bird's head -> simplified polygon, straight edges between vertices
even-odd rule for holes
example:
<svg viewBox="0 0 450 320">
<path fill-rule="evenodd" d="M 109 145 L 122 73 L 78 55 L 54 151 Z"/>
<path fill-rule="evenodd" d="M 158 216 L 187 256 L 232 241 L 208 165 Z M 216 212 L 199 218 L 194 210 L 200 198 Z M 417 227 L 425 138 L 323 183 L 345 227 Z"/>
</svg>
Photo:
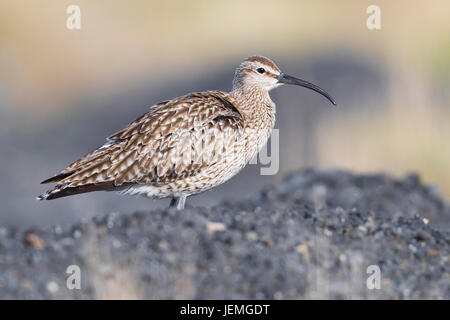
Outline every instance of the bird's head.
<svg viewBox="0 0 450 320">
<path fill-rule="evenodd" d="M 305 87 L 315 91 L 326 97 L 334 106 L 336 103 L 326 91 L 319 87 L 307 81 L 290 76 L 284 73 L 278 68 L 274 62 L 267 58 L 262 56 L 250 56 L 243 61 L 236 70 L 233 82 L 233 90 L 239 89 L 262 90 L 267 92 L 283 84 L 290 84 Z"/>
</svg>

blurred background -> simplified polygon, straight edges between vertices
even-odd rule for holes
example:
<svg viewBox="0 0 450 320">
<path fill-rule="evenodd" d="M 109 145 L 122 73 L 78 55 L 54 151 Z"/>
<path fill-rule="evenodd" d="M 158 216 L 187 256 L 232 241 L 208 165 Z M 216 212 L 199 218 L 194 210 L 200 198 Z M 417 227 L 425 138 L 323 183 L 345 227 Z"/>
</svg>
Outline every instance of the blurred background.
<svg viewBox="0 0 450 320">
<path fill-rule="evenodd" d="M 89 151 L 103 144 L 104 138 L 144 113 L 154 103 L 191 92 L 211 89 L 230 90 L 234 70 L 242 59 L 253 54 L 264 55 L 273 59 L 283 71 L 312 82 L 326 89 L 339 103 L 335 109 L 321 96 L 309 90 L 287 86 L 274 90 L 271 95 L 277 106 L 277 121 L 280 137 L 280 169 L 277 175 L 265 176 L 260 174 L 260 165 L 250 165 L 227 183 L 209 192 L 189 199 L 188 205 L 212 205 L 220 201 L 242 198 L 269 184 L 275 184 L 290 171 L 306 167 L 350 169 L 355 172 L 385 172 L 399 176 L 417 171 L 425 182 L 436 186 L 445 198 L 450 199 L 450 122 L 449 97 L 450 75 L 450 2 L 446 1 L 309 1 L 175 1 L 1 0 L 0 5 L 0 224 L 24 228 L 62 223 L 104 214 L 112 211 L 131 212 L 169 205 L 167 200 L 161 201 L 119 197 L 113 193 L 95 193 L 37 203 L 35 197 L 49 188 L 38 184 Z M 81 30 L 66 29 L 67 7 L 73 3 L 81 7 Z M 366 9 L 371 3 L 381 7 L 381 30 L 368 30 Z"/>
</svg>

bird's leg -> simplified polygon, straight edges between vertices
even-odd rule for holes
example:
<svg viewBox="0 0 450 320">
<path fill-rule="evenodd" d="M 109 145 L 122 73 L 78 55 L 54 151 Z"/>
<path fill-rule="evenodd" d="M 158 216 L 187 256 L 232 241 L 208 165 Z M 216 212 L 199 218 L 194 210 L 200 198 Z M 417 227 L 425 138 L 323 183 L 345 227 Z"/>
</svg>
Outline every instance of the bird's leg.
<svg viewBox="0 0 450 320">
<path fill-rule="evenodd" d="M 171 202 L 170 200 L 169 208 L 175 207 L 177 204 L 177 199 L 176 197 L 172 197 Z"/>
<path fill-rule="evenodd" d="M 177 206 L 177 210 L 184 210 L 186 200 L 187 196 L 188 195 L 181 195 L 178 199 Z"/>
<path fill-rule="evenodd" d="M 188 195 L 182 195 L 178 197 L 173 196 L 170 202 L 169 207 L 170 208 L 176 207 L 178 211 L 179 210 L 183 210 L 184 209 L 187 196 Z"/>
</svg>

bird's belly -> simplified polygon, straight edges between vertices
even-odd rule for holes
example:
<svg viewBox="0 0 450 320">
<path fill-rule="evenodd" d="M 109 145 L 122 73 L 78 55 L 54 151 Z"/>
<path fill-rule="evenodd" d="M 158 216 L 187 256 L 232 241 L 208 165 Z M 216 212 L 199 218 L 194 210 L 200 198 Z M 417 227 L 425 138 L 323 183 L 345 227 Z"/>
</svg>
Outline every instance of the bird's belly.
<svg viewBox="0 0 450 320">
<path fill-rule="evenodd" d="M 177 197 L 183 195 L 190 195 L 200 193 L 223 183 L 228 180 L 240 171 L 245 166 L 246 162 L 242 161 L 233 161 L 223 159 L 223 161 L 215 163 L 215 164 L 201 171 L 196 175 L 173 181 L 163 185 L 138 184 L 130 186 L 118 192 L 123 195 L 144 196 L 154 198 L 161 198 L 173 196 Z"/>
<path fill-rule="evenodd" d="M 266 142 L 270 134 L 270 129 L 265 132 L 253 130 L 248 130 L 237 140 L 233 144 L 229 145 L 229 149 L 219 155 L 212 165 L 201 170 L 198 174 L 173 181 L 163 185 L 133 185 L 120 192 L 123 194 L 145 196 L 155 198 L 162 198 L 171 196 L 190 195 L 202 192 L 224 183 L 238 173 L 262 147 Z"/>
<path fill-rule="evenodd" d="M 186 179 L 187 189 L 185 192 L 192 194 L 198 193 L 207 190 L 223 183 L 230 179 L 246 166 L 256 153 L 258 153 L 267 140 L 270 135 L 271 128 L 264 130 L 247 130 L 243 136 L 234 143 L 232 150 L 232 152 L 224 152 L 216 163 L 205 169 L 197 175 Z"/>
</svg>

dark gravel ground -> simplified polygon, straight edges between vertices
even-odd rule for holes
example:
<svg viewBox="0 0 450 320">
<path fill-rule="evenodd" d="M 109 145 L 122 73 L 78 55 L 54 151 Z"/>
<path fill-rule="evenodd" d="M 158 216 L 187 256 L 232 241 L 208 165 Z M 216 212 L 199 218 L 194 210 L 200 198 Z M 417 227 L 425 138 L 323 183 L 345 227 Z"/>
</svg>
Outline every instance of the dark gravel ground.
<svg viewBox="0 0 450 320">
<path fill-rule="evenodd" d="M 346 172 L 306 170 L 289 176 L 279 185 L 262 190 L 246 201 L 224 203 L 213 208 L 188 208 L 183 212 L 158 210 L 131 214 L 111 214 L 89 221 L 43 229 L 21 231 L 0 227 L 0 299 L 24 298 L 29 299 L 54 298 L 98 299 L 119 298 L 174 298 L 211 299 L 232 298 L 303 299 L 326 298 L 351 299 L 360 298 L 381 299 L 450 299 L 449 233 L 450 219 L 450 206 L 440 199 L 432 188 L 422 185 L 419 178 L 412 174 L 398 181 L 385 175 L 357 175 Z M 81 290 L 69 290 L 66 286 L 66 267 L 77 264 L 81 271 Z M 381 271 L 381 289 L 369 290 L 366 285 L 367 269 L 371 265 L 378 265 Z"/>
</svg>

